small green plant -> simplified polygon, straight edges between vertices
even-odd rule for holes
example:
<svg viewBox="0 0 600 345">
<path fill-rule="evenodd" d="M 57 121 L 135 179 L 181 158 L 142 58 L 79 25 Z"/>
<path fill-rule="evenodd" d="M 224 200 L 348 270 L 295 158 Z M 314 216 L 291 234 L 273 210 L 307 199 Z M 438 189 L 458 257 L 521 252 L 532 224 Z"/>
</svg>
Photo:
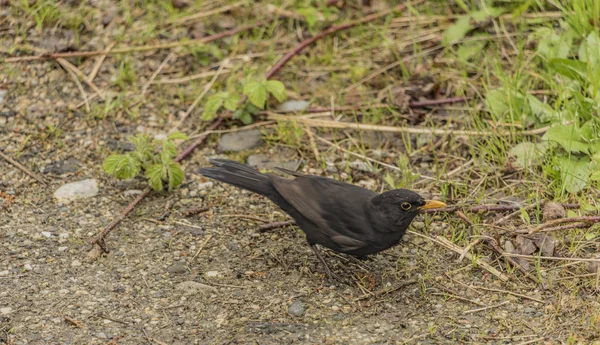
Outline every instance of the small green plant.
<svg viewBox="0 0 600 345">
<path fill-rule="evenodd" d="M 545 175 L 559 181 L 559 192 L 576 193 L 585 188 L 592 182 L 600 182 L 600 123 L 596 114 L 600 104 L 600 37 L 597 31 L 592 31 L 581 42 L 578 48 L 578 59 L 568 58 L 575 33 L 567 26 L 563 34 L 556 34 L 541 28 L 539 36 L 543 36 L 538 45 L 538 53 L 544 66 L 556 78 L 560 78 L 559 97 L 553 106 L 542 102 L 532 95 L 519 91 L 496 90 L 488 93 L 487 100 L 489 110 L 499 116 L 511 107 L 519 107 L 524 115 L 523 121 L 543 125 L 551 125 L 542 138 L 542 142 L 523 142 L 513 148 L 510 153 L 516 158 L 517 165 L 528 166 L 544 165 L 543 170 Z M 500 105 L 500 100 L 509 98 L 513 102 Z"/>
<path fill-rule="evenodd" d="M 287 99 L 287 95 L 285 87 L 281 81 L 276 80 L 256 79 L 250 78 L 244 83 L 242 92 L 250 102 L 240 107 L 241 96 L 235 92 L 224 91 L 214 94 L 208 98 L 205 104 L 202 117 L 204 121 L 208 121 L 214 118 L 221 107 L 224 107 L 233 112 L 233 118 L 238 119 L 245 124 L 252 123 L 252 116 L 257 114 L 260 110 L 265 109 L 269 95 L 273 96 L 277 101 L 282 102 Z"/>
<path fill-rule="evenodd" d="M 179 186 L 183 180 L 184 176 L 183 170 L 179 164 L 173 159 L 177 156 L 176 147 L 174 141 L 178 139 L 188 140 L 188 138 L 185 134 L 178 132 L 174 132 L 169 135 L 166 140 L 153 140 L 147 135 L 142 134 L 128 138 L 135 146 L 135 150 L 124 154 L 113 154 L 106 158 L 103 163 L 103 168 L 105 172 L 119 179 L 128 179 L 133 178 L 143 173 L 151 187 L 156 191 L 163 191 L 165 184 L 170 191 Z"/>
</svg>

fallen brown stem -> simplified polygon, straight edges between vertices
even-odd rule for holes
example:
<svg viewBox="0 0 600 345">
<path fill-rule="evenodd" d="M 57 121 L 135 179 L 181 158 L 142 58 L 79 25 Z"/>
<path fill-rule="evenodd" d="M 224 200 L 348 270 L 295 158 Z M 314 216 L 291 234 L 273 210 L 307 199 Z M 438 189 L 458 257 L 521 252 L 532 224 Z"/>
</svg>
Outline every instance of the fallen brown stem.
<svg viewBox="0 0 600 345">
<path fill-rule="evenodd" d="M 352 111 L 364 109 L 396 108 L 399 107 L 394 104 L 378 103 L 374 104 L 364 104 L 351 106 L 327 107 L 310 107 L 301 111 L 303 113 L 321 113 L 333 111 Z M 457 97 L 453 98 L 446 98 L 416 102 L 411 102 L 407 105 L 411 108 L 420 108 L 424 107 L 435 106 L 467 101 L 473 98 L 471 97 Z M 275 109 L 271 112 L 278 113 L 283 113 L 298 112 L 296 111 L 284 111 Z"/>
<path fill-rule="evenodd" d="M 289 221 L 274 222 L 270 223 L 264 224 L 259 227 L 259 232 L 263 232 L 275 229 L 280 228 L 291 225 L 295 225 L 295 220 L 291 220 Z"/>
<path fill-rule="evenodd" d="M 505 256 L 504 256 L 509 263 L 513 266 L 520 270 L 525 276 L 531 280 L 536 283 L 541 283 L 531 275 L 518 261 L 511 257 Z M 489 246 L 501 256 L 503 256 L 504 251 L 500 247 L 496 241 L 496 240 L 492 238 L 487 237 L 483 239 Z"/>
<path fill-rule="evenodd" d="M 1 151 L 0 152 L 0 157 L 2 158 L 23 172 L 31 177 L 44 186 L 47 186 L 47 183 L 40 177 L 35 174 L 23 165 L 10 157 L 6 155 Z"/>
<path fill-rule="evenodd" d="M 204 44 L 227 37 L 234 35 L 240 32 L 246 31 L 258 27 L 263 26 L 271 21 L 262 21 L 256 23 L 229 30 L 210 36 L 199 39 L 176 42 L 165 43 L 147 46 L 117 48 L 107 52 L 106 50 L 98 51 L 88 51 L 61 53 L 52 53 L 33 56 L 28 56 L 8 58 L 3 61 L 10 63 L 42 60 L 62 58 L 81 57 L 91 57 L 101 55 L 110 55 L 137 52 L 141 52 L 160 49 L 168 49 L 183 46 L 198 44 Z"/>
<path fill-rule="evenodd" d="M 364 18 L 333 26 L 310 38 L 305 40 L 290 51 L 275 64 L 270 71 L 266 72 L 266 78 L 269 79 L 293 57 L 300 53 L 305 48 L 320 39 L 331 34 L 351 28 L 357 25 L 367 23 L 388 15 L 394 12 L 406 9 L 405 3 L 400 5 L 396 6 L 392 9 L 369 15 Z M 412 3 L 413 6 L 424 1 L 425 0 L 417 0 Z"/>
<path fill-rule="evenodd" d="M 492 212 L 513 211 L 519 209 L 524 206 L 515 204 L 513 205 L 482 205 L 469 207 L 467 206 L 451 206 L 443 208 L 434 209 L 426 210 L 422 213 L 431 213 L 450 212 L 454 212 L 457 210 L 472 212 Z M 579 208 L 579 204 L 560 204 L 566 209 L 574 209 Z"/>
<path fill-rule="evenodd" d="M 455 97 L 453 98 L 444 98 L 440 99 L 428 100 L 416 102 L 411 102 L 409 103 L 409 107 L 414 108 L 418 108 L 434 106 L 449 104 L 454 103 L 464 102 L 468 101 L 472 99 L 472 97 Z"/>
<path fill-rule="evenodd" d="M 587 223 L 592 224 L 600 222 L 600 216 L 583 216 L 581 217 L 574 217 L 558 219 L 546 222 L 530 230 L 527 229 L 516 231 L 521 233 L 524 232 L 529 234 L 533 234 L 538 232 L 545 231 L 543 232 L 574 228 L 574 226 L 569 227 L 563 226 L 556 227 L 549 230 L 550 227 L 560 224 L 569 223 Z"/>
<path fill-rule="evenodd" d="M 366 294 L 355 299 L 354 302 L 356 302 L 371 298 L 375 298 L 387 294 L 394 292 L 406 286 L 417 283 L 417 281 L 415 280 L 407 280 L 409 281 L 404 281 L 397 284 L 392 287 L 387 288 L 387 287 L 379 290 L 374 293 L 370 294 Z"/>
</svg>

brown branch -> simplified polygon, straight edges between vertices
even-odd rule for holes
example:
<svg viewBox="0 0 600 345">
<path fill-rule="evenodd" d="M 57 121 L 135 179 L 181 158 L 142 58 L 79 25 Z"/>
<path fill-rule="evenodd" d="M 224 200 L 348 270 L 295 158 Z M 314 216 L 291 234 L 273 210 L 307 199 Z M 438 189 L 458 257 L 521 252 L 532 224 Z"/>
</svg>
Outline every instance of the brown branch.
<svg viewBox="0 0 600 345">
<path fill-rule="evenodd" d="M 527 277 L 536 283 L 539 283 L 518 261 L 511 257 L 508 257 L 503 255 L 504 251 L 500 247 L 494 238 L 485 237 L 484 242 L 486 243 L 495 251 L 500 255 L 505 257 L 505 258 L 510 264 L 518 269 Z"/>
<path fill-rule="evenodd" d="M 23 172 L 31 177 L 44 186 L 47 186 L 47 184 L 42 178 L 38 176 L 23 165 L 17 161 L 8 156 L 1 151 L 0 152 L 0 157 L 2 158 Z"/>
<path fill-rule="evenodd" d="M 177 42 L 172 42 L 146 46 L 117 48 L 107 52 L 106 50 L 96 51 L 88 51 L 61 53 L 52 53 L 33 56 L 27 56 L 8 58 L 3 60 L 8 63 L 32 61 L 63 58 L 80 57 L 90 57 L 104 55 L 122 54 L 136 52 L 141 52 L 160 49 L 168 49 L 183 46 L 198 44 L 204 44 L 227 37 L 232 36 L 238 33 L 266 25 L 269 21 L 263 21 L 229 30 L 210 36 L 199 39 Z"/>
<path fill-rule="evenodd" d="M 455 97 L 453 98 L 446 98 L 430 100 L 421 101 L 415 102 L 411 102 L 409 103 L 409 107 L 414 108 L 418 108 L 434 106 L 449 104 L 454 103 L 464 102 L 468 101 L 472 99 L 472 97 Z"/>
<path fill-rule="evenodd" d="M 538 232 L 543 232 L 560 230 L 569 229 L 577 227 L 581 224 L 589 224 L 590 226 L 595 223 L 600 223 L 600 216 L 583 216 L 579 217 L 575 217 L 558 219 L 546 222 L 532 229 L 519 230 L 516 232 L 523 233 L 534 234 Z M 556 225 L 563 224 L 565 223 L 576 223 L 571 225 L 553 227 Z"/>
<path fill-rule="evenodd" d="M 425 210 L 425 211 L 421 213 L 431 213 L 450 212 L 454 212 L 458 210 L 466 211 L 471 212 L 494 212 L 511 211 L 518 210 L 523 206 L 514 204 L 516 205 L 482 205 L 469 207 L 467 206 L 451 206 L 442 208 Z M 579 204 L 561 204 L 566 209 L 575 209 L 579 208 Z"/>
<path fill-rule="evenodd" d="M 295 225 L 295 220 L 291 220 L 289 221 L 274 222 L 270 223 L 264 224 L 259 227 L 259 232 L 263 232 L 275 229 L 280 228 L 291 225 Z"/>
<path fill-rule="evenodd" d="M 396 6 L 392 9 L 369 15 L 364 18 L 333 26 L 318 34 L 302 42 L 290 51 L 273 66 L 266 74 L 266 78 L 269 79 L 278 71 L 290 60 L 301 52 L 305 48 L 320 39 L 331 34 L 351 28 L 360 24 L 367 23 L 386 16 L 394 12 L 406 9 L 405 3 L 400 5 Z M 413 6 L 424 1 L 425 0 L 416 0 L 411 5 Z"/>
<path fill-rule="evenodd" d="M 312 107 L 302 110 L 303 113 L 319 113 L 332 111 L 352 111 L 364 109 L 396 108 L 399 108 L 395 104 L 387 103 L 377 103 L 375 104 L 364 104 L 351 106 L 327 107 Z M 473 97 L 457 97 L 453 98 L 445 98 L 415 102 L 411 102 L 407 105 L 411 108 L 418 108 L 462 102 L 469 101 Z M 271 112 L 282 113 L 297 112 L 295 111 L 283 111 L 275 109 Z"/>
</svg>

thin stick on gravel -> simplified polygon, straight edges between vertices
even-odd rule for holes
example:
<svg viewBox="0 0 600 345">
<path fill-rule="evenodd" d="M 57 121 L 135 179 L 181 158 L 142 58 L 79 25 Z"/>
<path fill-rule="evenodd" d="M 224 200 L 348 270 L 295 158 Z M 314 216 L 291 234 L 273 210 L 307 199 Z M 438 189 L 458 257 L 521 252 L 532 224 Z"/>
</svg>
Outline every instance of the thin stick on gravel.
<svg viewBox="0 0 600 345">
<path fill-rule="evenodd" d="M 92 70 L 88 76 L 88 78 L 92 83 L 95 78 L 101 67 L 107 56 L 112 49 L 116 44 L 118 42 L 114 41 L 113 40 L 105 49 L 105 54 L 101 55 L 97 58 L 96 62 Z"/>
<path fill-rule="evenodd" d="M 509 303 L 511 302 L 509 301 L 505 301 L 501 303 L 496 305 L 480 308 L 464 311 L 463 310 L 463 314 L 469 314 L 487 310 L 500 307 Z"/>
<path fill-rule="evenodd" d="M 443 237 L 437 236 L 434 238 L 409 230 L 407 232 L 427 239 L 431 241 L 439 244 L 459 254 L 465 253 L 463 248 L 455 244 Z M 505 282 L 509 281 L 509 277 L 504 274 L 486 262 L 479 258 L 477 258 L 475 262 L 480 267 L 486 270 L 501 280 Z M 475 258 L 469 252 L 465 255 L 468 259 L 472 260 Z"/>
<path fill-rule="evenodd" d="M 170 52 L 167 56 L 154 72 L 150 78 L 144 85 L 140 94 L 140 96 L 144 96 L 147 91 L 149 87 L 157 76 L 175 55 L 175 53 L 174 52 Z"/>
<path fill-rule="evenodd" d="M 526 277 L 536 283 L 540 283 L 537 279 L 530 274 L 518 261 L 511 257 L 504 256 L 507 261 L 513 266 L 520 270 Z M 485 237 L 484 240 L 490 247 L 500 255 L 502 256 L 502 255 L 504 251 L 500 247 L 496 241 L 495 239 L 489 237 Z"/>
<path fill-rule="evenodd" d="M 492 223 L 492 225 L 498 226 L 515 216 L 521 214 L 521 209 L 519 209 L 499 219 Z M 524 212 L 525 211 L 529 211 L 539 206 L 542 207 L 544 203 L 545 202 L 540 202 L 542 203 L 537 203 L 533 204 L 523 207 Z"/>
<path fill-rule="evenodd" d="M 102 55 L 110 55 L 149 51 L 161 49 L 168 49 L 197 44 L 204 44 L 227 37 L 234 35 L 241 32 L 263 26 L 271 21 L 261 21 L 254 24 L 246 25 L 210 36 L 199 39 L 174 42 L 164 43 L 153 45 L 132 47 L 128 47 L 113 49 L 108 53 L 104 50 L 100 51 L 88 51 L 61 53 L 46 54 L 35 56 L 28 56 L 9 58 L 3 61 L 9 63 L 35 61 L 39 61 L 51 59 L 78 57 L 90 57 Z"/>
<path fill-rule="evenodd" d="M 88 79 L 87 75 L 80 70 L 74 65 L 67 61 L 66 59 L 62 58 L 57 58 L 56 61 L 68 71 L 70 71 L 78 76 L 103 100 L 105 99 L 102 91 L 93 83 Z"/>
<path fill-rule="evenodd" d="M 354 111 L 364 109 L 396 108 L 398 108 L 397 105 L 389 103 L 377 103 L 375 104 L 363 104 L 352 106 L 342 106 L 331 108 L 333 107 L 311 107 L 301 111 L 303 113 L 325 113 L 333 111 Z M 471 97 L 455 97 L 453 98 L 443 98 L 409 103 L 407 107 L 414 108 L 419 108 L 444 105 L 461 102 L 465 102 L 473 98 Z M 275 109 L 271 111 L 277 113 L 290 113 L 299 112 L 296 110 L 281 110 Z"/>
<path fill-rule="evenodd" d="M 41 184 L 46 188 L 47 184 L 42 178 L 31 171 L 23 165 L 5 154 L 1 151 L 0 152 L 0 157 L 2 158 L 23 172 L 28 175 Z"/>
<path fill-rule="evenodd" d="M 583 223 L 594 224 L 600 222 L 600 216 L 584 216 L 580 217 L 574 217 L 558 219 L 546 222 L 532 229 L 519 230 L 516 232 L 523 233 L 534 234 L 543 231 L 545 232 L 551 229 L 553 230 L 551 231 L 558 230 L 568 229 L 568 227 L 558 227 L 552 228 L 553 226 L 566 223 L 576 223 L 578 224 Z"/>
<path fill-rule="evenodd" d="M 375 298 L 387 294 L 394 292 L 404 287 L 412 284 L 417 283 L 417 280 L 407 280 L 409 281 L 404 281 L 397 284 L 391 287 L 387 287 L 379 290 L 374 293 L 368 294 L 366 294 L 355 299 L 354 302 L 356 302 L 371 298 Z"/>
<path fill-rule="evenodd" d="M 458 130 L 447 128 L 443 129 L 431 128 L 389 126 L 383 125 L 373 125 L 350 122 L 343 122 L 328 120 L 323 120 L 301 117 L 285 115 L 270 112 L 267 117 L 272 120 L 291 122 L 295 122 L 313 127 L 344 129 L 349 129 L 365 131 L 418 134 L 445 135 L 470 136 L 482 137 L 500 135 L 510 135 L 511 133 L 507 131 L 484 131 Z M 528 135 L 539 134 L 539 129 L 534 130 L 530 130 L 519 132 L 523 135 Z"/>
<path fill-rule="evenodd" d="M 199 248 L 198 250 L 192 258 L 191 261 L 192 263 L 201 252 L 209 241 L 212 239 L 213 235 L 209 235 Z"/>
<path fill-rule="evenodd" d="M 66 60 L 62 59 L 57 59 L 57 62 L 63 66 L 71 78 L 75 83 L 80 92 L 83 99 L 83 101 L 86 107 L 86 111 L 89 113 L 91 112 L 91 108 L 89 102 L 87 94 L 84 89 L 77 76 L 71 69 L 68 64 L 65 64 Z"/>
<path fill-rule="evenodd" d="M 540 303 L 544 304 L 545 302 L 539 299 L 537 299 L 533 297 L 522 294 L 516 293 L 511 291 L 498 289 L 491 288 L 471 285 L 470 288 L 479 289 L 495 292 L 508 294 L 527 299 Z"/>
<path fill-rule="evenodd" d="M 194 101 L 188 108 L 179 121 L 173 128 L 176 129 L 186 120 L 189 115 L 206 94 L 207 94 L 223 71 L 223 70 L 229 63 L 230 59 L 225 59 L 221 64 L 217 71 L 212 78 L 208 84 L 206 84 L 203 90 Z"/>
</svg>

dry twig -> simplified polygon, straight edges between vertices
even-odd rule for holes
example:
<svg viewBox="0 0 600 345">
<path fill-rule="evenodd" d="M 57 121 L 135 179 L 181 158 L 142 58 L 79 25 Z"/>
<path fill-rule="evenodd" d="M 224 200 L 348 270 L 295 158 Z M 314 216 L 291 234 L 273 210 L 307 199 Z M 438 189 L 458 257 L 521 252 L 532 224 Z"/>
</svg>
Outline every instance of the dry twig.
<svg viewBox="0 0 600 345">
<path fill-rule="evenodd" d="M 43 178 L 35 174 L 23 165 L 5 154 L 1 151 L 0 152 L 0 157 L 2 158 L 23 172 L 31 177 L 38 182 L 44 186 L 47 186 L 47 184 L 43 179 Z"/>
</svg>

